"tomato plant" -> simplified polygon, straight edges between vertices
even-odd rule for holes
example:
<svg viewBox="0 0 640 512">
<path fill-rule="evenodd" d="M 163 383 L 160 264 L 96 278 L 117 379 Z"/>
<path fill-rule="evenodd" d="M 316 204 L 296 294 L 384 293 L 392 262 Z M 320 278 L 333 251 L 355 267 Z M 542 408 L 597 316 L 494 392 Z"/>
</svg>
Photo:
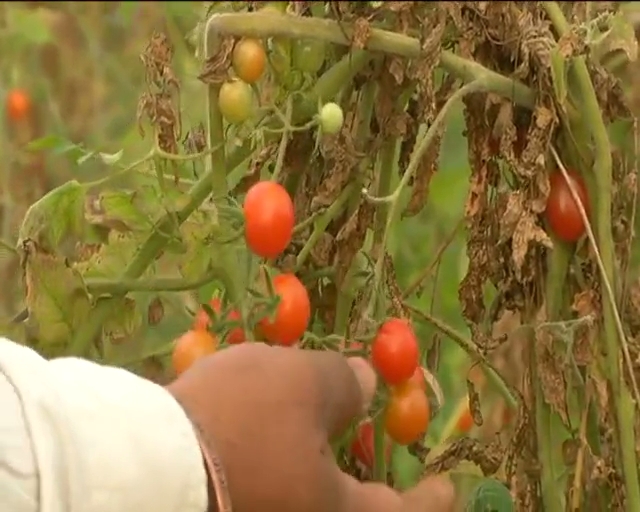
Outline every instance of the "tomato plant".
<svg viewBox="0 0 640 512">
<path fill-rule="evenodd" d="M 325 42 L 320 40 L 306 39 L 297 39 L 293 41 L 292 52 L 292 60 L 293 66 L 298 70 L 313 75 L 317 74 L 324 64 L 326 51 L 325 46 Z"/>
<path fill-rule="evenodd" d="M 174 342 L 174 346 L 172 354 L 172 365 L 177 375 L 181 374 L 191 367 L 195 361 L 210 354 L 214 353 L 217 347 L 217 340 L 212 334 L 205 330 L 189 330 L 182 335 Z"/>
<path fill-rule="evenodd" d="M 557 237 L 566 242 L 575 242 L 585 233 L 585 224 L 580 213 L 578 206 L 574 199 L 568 184 L 560 171 L 556 171 L 550 175 L 550 190 L 546 205 L 545 216 L 550 227 Z M 581 176 L 573 170 L 567 170 L 569 176 L 588 216 L 589 213 L 589 201 L 585 184 Z"/>
<path fill-rule="evenodd" d="M 265 71 L 267 59 L 265 50 L 262 43 L 258 40 L 254 39 L 243 39 L 235 44 L 232 56 L 232 65 L 237 76 L 243 81 L 249 84 L 255 83 L 261 78 Z"/>
<path fill-rule="evenodd" d="M 419 440 L 426 432 L 429 423 L 430 413 L 428 398 L 422 389 L 414 383 L 409 382 L 404 385 L 398 386 L 392 390 L 385 412 L 385 429 L 390 438 L 398 444 L 407 445 Z"/>
<path fill-rule="evenodd" d="M 409 322 L 399 318 L 392 318 L 385 321 L 380 327 L 372 344 L 372 363 L 385 382 L 390 385 L 398 385 L 411 378 L 419 366 L 419 349 L 416 337 Z"/>
<path fill-rule="evenodd" d="M 193 328 L 195 330 L 208 330 L 211 324 L 211 319 L 208 313 L 204 309 L 200 309 L 196 314 L 194 321 Z M 238 344 L 244 342 L 246 338 L 244 331 L 241 327 L 235 327 L 228 331 L 226 338 L 226 342 L 230 344 Z M 222 309 L 222 305 L 220 299 L 216 297 L 209 302 L 209 305 L 215 313 L 220 314 Z M 230 310 L 223 320 L 230 321 L 239 321 L 241 317 L 238 311 L 234 310 Z"/>
<path fill-rule="evenodd" d="M 375 459 L 374 438 L 374 429 L 371 420 L 366 420 L 359 424 L 357 428 L 349 449 L 351 455 L 357 459 L 360 463 L 369 468 L 373 468 Z M 389 462 L 391 453 L 391 445 L 385 436 L 385 459 Z"/>
<path fill-rule="evenodd" d="M 344 120 L 344 115 L 341 107 L 335 103 L 326 103 L 321 109 L 319 116 L 321 129 L 323 133 L 331 135 L 336 134 L 341 130 Z"/>
<path fill-rule="evenodd" d="M 287 191 L 282 185 L 269 181 L 263 181 L 257 183 L 250 188 L 245 197 L 243 208 L 245 220 L 245 238 L 248 248 L 256 255 L 265 258 L 274 258 L 281 254 L 290 242 L 293 233 L 294 223 L 294 208 L 292 200 Z"/>
<path fill-rule="evenodd" d="M 269 342 L 287 346 L 293 345 L 303 335 L 307 328 L 311 315 L 311 307 L 308 293 L 305 287 L 294 274 L 278 274 L 273 280 L 274 293 L 280 298 L 273 321 L 268 318 L 262 319 L 258 324 L 265 339 Z"/>
<path fill-rule="evenodd" d="M 246 82 L 238 79 L 226 82 L 221 87 L 219 93 L 219 104 L 220 112 L 227 122 L 234 124 L 239 124 L 250 118 L 254 112 L 254 103 L 253 92 L 250 86 Z"/>
<path fill-rule="evenodd" d="M 14 121 L 19 121 L 25 119 L 30 113 L 32 105 L 30 96 L 25 90 L 19 89 L 12 89 L 7 93 L 6 102 L 6 110 L 10 119 Z"/>
</svg>

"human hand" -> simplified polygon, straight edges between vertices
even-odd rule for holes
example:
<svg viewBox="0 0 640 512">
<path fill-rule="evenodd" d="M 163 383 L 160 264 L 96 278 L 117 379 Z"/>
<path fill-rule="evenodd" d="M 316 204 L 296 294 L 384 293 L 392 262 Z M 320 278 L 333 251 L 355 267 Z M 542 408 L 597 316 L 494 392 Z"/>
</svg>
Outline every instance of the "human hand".
<svg viewBox="0 0 640 512">
<path fill-rule="evenodd" d="M 174 382 L 168 388 L 202 432 L 204 438 L 212 440 L 225 471 L 234 512 L 301 512 L 445 512 L 452 510 L 454 498 L 452 485 L 444 478 L 428 478 L 406 493 L 399 493 L 380 483 L 362 483 L 339 470 L 328 441 L 344 431 L 351 421 L 366 411 L 375 393 L 376 376 L 369 364 L 361 358 L 346 359 L 338 353 L 327 351 L 305 351 L 254 343 L 227 348 L 198 362 Z"/>
</svg>

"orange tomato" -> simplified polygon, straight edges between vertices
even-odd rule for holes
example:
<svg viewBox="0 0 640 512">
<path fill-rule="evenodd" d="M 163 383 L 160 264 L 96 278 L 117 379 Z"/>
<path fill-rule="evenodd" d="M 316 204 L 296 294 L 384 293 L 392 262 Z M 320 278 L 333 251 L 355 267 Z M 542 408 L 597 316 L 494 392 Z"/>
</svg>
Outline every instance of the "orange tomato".
<svg viewBox="0 0 640 512">
<path fill-rule="evenodd" d="M 24 119 L 29 115 L 32 106 L 31 99 L 27 92 L 21 89 L 13 89 L 8 92 L 6 99 L 6 110 L 9 118 L 16 122 Z"/>
<path fill-rule="evenodd" d="M 430 409 L 427 396 L 419 386 L 411 382 L 393 388 L 385 412 L 385 429 L 390 438 L 398 444 L 407 445 L 417 441 L 426 433 L 430 418 Z"/>
<path fill-rule="evenodd" d="M 296 343 L 306 330 L 311 316 L 311 307 L 307 290 L 297 277 L 293 274 L 279 274 L 273 280 L 273 288 L 275 293 L 280 299 L 273 322 L 268 318 L 262 319 L 259 323 L 260 330 L 266 341 L 286 346 L 290 346 Z"/>
<path fill-rule="evenodd" d="M 217 340 L 212 334 L 205 330 L 188 330 L 174 342 L 174 346 L 172 354 L 172 365 L 177 375 L 182 374 L 194 364 L 197 360 L 215 352 L 217 345 Z"/>
<path fill-rule="evenodd" d="M 235 44 L 232 56 L 232 65 L 238 77 L 245 82 L 249 84 L 255 83 L 261 78 L 265 71 L 267 59 L 265 49 L 260 41 L 253 39 L 243 39 Z"/>
</svg>

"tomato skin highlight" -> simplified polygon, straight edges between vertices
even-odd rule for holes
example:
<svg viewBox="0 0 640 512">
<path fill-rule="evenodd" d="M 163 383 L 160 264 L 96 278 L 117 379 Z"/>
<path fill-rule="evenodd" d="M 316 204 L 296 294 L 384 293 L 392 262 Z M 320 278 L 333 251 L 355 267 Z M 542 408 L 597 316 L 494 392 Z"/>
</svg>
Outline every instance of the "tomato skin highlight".
<svg viewBox="0 0 640 512">
<path fill-rule="evenodd" d="M 25 90 L 19 89 L 12 89 L 7 94 L 5 107 L 9 118 L 14 121 L 19 121 L 25 119 L 30 113 L 32 106 L 31 98 Z"/>
<path fill-rule="evenodd" d="M 226 121 L 231 124 L 241 124 L 250 118 L 254 112 L 254 102 L 253 93 L 251 86 L 241 80 L 232 80 L 222 84 L 219 91 L 218 103 L 220 112 Z"/>
<path fill-rule="evenodd" d="M 426 433 L 430 417 L 430 410 L 428 398 L 422 389 L 414 383 L 410 382 L 392 389 L 384 415 L 385 429 L 390 438 L 398 444 L 407 445 L 417 441 Z"/>
<path fill-rule="evenodd" d="M 265 49 L 260 41 L 253 39 L 242 39 L 236 43 L 232 55 L 232 65 L 237 76 L 243 81 L 248 84 L 252 84 L 258 81 L 262 76 L 266 68 L 267 59 Z"/>
<path fill-rule="evenodd" d="M 272 281 L 274 292 L 280 299 L 273 322 L 268 317 L 261 320 L 258 325 L 264 338 L 271 343 L 287 346 L 293 346 L 305 332 L 311 317 L 311 307 L 308 292 L 300 280 L 293 274 L 286 273 L 275 276 Z"/>
<path fill-rule="evenodd" d="M 175 340 L 172 355 L 172 365 L 176 374 L 180 375 L 190 368 L 197 360 L 214 353 L 217 347 L 217 340 L 212 334 L 205 330 L 189 330 Z"/>
<path fill-rule="evenodd" d="M 193 327 L 194 330 L 208 330 L 211 324 L 211 319 L 205 310 L 201 308 L 197 313 L 194 320 Z M 228 344 L 238 344 L 243 343 L 246 339 L 244 331 L 241 327 L 236 327 L 229 330 L 225 340 Z M 209 302 L 209 305 L 215 313 L 220 314 L 222 310 L 222 305 L 220 299 L 216 297 Z M 229 311 L 224 320 L 233 321 L 238 321 L 242 319 L 239 312 L 235 310 Z"/>
<path fill-rule="evenodd" d="M 293 201 L 286 190 L 282 185 L 269 181 L 263 181 L 257 183 L 250 188 L 245 197 L 243 208 L 245 220 L 245 238 L 248 248 L 259 257 L 268 258 L 274 258 L 280 255 L 291 241 L 295 221 Z"/>
<path fill-rule="evenodd" d="M 371 420 L 367 420 L 359 424 L 356 430 L 355 435 L 349 450 L 352 456 L 356 458 L 360 463 L 369 468 L 373 468 L 375 459 L 374 434 L 374 428 Z M 391 445 L 385 437 L 385 459 L 389 463 L 391 452 Z"/>
<path fill-rule="evenodd" d="M 560 171 L 556 171 L 549 176 L 550 189 L 545 212 L 546 219 L 551 229 L 559 239 L 565 242 L 572 243 L 577 241 L 584 233 L 586 228 L 581 216 L 578 206 L 563 175 Z M 586 213 L 589 215 L 590 208 L 588 195 L 585 184 L 581 176 L 573 170 L 567 170 L 568 174 L 577 191 Z"/>
<path fill-rule="evenodd" d="M 372 344 L 371 352 L 373 366 L 388 385 L 399 385 L 412 377 L 419 366 L 419 349 L 416 337 L 409 322 L 399 318 L 392 318 L 385 321 L 380 327 Z"/>
</svg>

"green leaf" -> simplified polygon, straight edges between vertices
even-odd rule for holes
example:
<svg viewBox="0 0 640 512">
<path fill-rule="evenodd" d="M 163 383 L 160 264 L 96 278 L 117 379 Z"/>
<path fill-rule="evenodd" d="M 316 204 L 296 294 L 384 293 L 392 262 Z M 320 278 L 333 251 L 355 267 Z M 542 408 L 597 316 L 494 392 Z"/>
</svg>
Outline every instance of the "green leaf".
<svg viewBox="0 0 640 512">
<path fill-rule="evenodd" d="M 134 236 L 130 233 L 124 233 L 113 230 L 109 232 L 107 243 L 102 246 L 86 260 L 76 263 L 75 267 L 86 277 L 115 277 L 120 276 L 137 252 L 143 238 Z M 151 275 L 154 271 L 154 267 L 150 266 L 144 275 L 146 276 Z"/>
<path fill-rule="evenodd" d="M 154 216 L 148 211 L 152 209 L 159 210 L 157 206 L 153 209 L 153 203 L 149 203 L 149 197 L 145 194 L 146 190 L 139 191 L 117 190 L 107 190 L 91 198 L 88 202 L 85 214 L 88 222 L 92 224 L 104 226 L 115 229 L 133 231 L 149 230 L 153 226 Z"/>
<path fill-rule="evenodd" d="M 23 257 L 25 273 L 26 302 L 29 312 L 27 327 L 40 344 L 49 348 L 66 347 L 75 329 L 88 318 L 91 308 L 91 303 L 81 275 L 62 259 L 43 251 L 35 242 L 28 242 L 23 247 L 24 253 Z"/>
<path fill-rule="evenodd" d="M 129 297 L 125 297 L 114 302 L 109 316 L 103 327 L 103 333 L 105 341 L 118 345 L 125 343 L 133 337 L 143 325 L 143 319 L 142 314 L 135 300 Z"/>
<path fill-rule="evenodd" d="M 26 144 L 26 149 L 30 151 L 51 151 L 52 154 L 58 156 L 67 156 L 75 162 L 81 162 L 91 157 L 93 153 L 87 150 L 80 145 L 74 143 L 62 137 L 55 135 L 50 135 L 34 140 Z"/>
<path fill-rule="evenodd" d="M 19 231 L 19 244 L 29 239 L 35 240 L 46 249 L 53 250 L 58 247 L 61 241 L 69 235 L 77 235 L 82 232 L 84 225 L 84 209 L 85 189 L 78 181 L 72 180 L 52 190 L 32 205 L 26 213 Z"/>
<path fill-rule="evenodd" d="M 99 156 L 104 163 L 109 166 L 114 165 L 120 161 L 123 155 L 123 150 L 111 154 L 102 152 L 98 153 Z"/>
<path fill-rule="evenodd" d="M 510 493 L 507 487 L 497 480 L 488 478 L 483 480 L 472 492 L 466 505 L 465 512 L 512 512 L 516 510 Z"/>
<path fill-rule="evenodd" d="M 188 280 L 195 280 L 203 276 L 208 270 L 211 264 L 214 253 L 214 249 L 211 244 L 212 237 L 216 232 L 218 227 L 217 216 L 214 211 L 198 210 L 180 227 L 180 233 L 185 250 L 185 253 L 181 256 L 179 264 L 179 269 L 182 276 Z"/>
</svg>

